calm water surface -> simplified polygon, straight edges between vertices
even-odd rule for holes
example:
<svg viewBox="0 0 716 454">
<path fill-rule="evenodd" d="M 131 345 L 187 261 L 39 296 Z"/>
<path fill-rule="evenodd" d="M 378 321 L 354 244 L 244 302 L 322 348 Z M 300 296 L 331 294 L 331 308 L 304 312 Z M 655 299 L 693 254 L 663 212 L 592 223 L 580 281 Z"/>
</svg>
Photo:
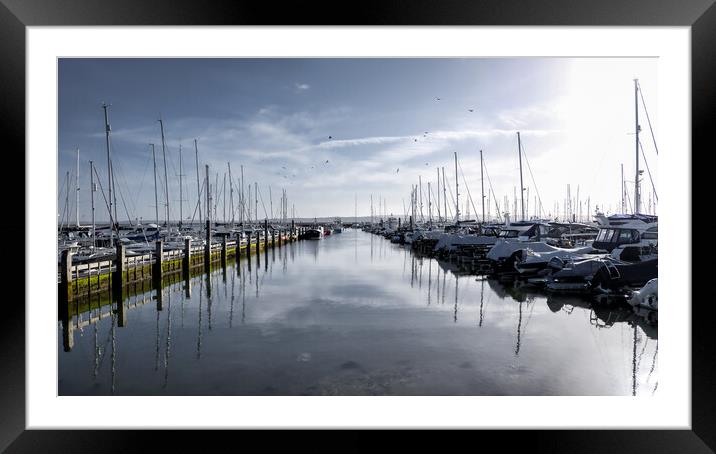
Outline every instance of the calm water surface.
<svg viewBox="0 0 716 454">
<path fill-rule="evenodd" d="M 409 250 L 362 231 L 349 229 L 320 241 L 302 241 L 230 264 L 224 271 L 219 267 L 209 276 L 190 278 L 188 290 L 184 281 L 125 299 L 126 321 L 120 328 L 107 307 L 86 312 L 66 324 L 58 323 L 59 395 L 617 395 L 652 395 L 658 389 L 657 328 L 627 307 L 592 308 L 588 300 L 572 297 L 558 297 L 505 286 L 493 280 L 460 274 L 451 264 L 414 256 Z M 73 338 L 71 350 L 63 349 L 63 333 Z"/>
</svg>

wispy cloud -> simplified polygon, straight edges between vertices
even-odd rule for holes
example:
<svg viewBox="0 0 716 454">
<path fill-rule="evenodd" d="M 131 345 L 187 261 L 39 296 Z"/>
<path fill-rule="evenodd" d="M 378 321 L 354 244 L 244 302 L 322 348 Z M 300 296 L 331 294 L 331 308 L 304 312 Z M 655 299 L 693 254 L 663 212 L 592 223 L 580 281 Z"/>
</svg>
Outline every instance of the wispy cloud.
<svg viewBox="0 0 716 454">
<path fill-rule="evenodd" d="M 317 145 L 320 148 L 325 149 L 338 148 L 353 147 L 367 145 L 379 145 L 405 141 L 413 138 L 408 136 L 386 136 L 384 137 L 367 137 L 348 139 L 331 140 L 322 142 Z"/>
<path fill-rule="evenodd" d="M 302 92 L 306 91 L 310 89 L 310 85 L 306 83 L 295 83 L 294 86 L 296 92 Z"/>
<path fill-rule="evenodd" d="M 403 142 L 424 144 L 425 143 L 434 143 L 437 141 L 460 141 L 492 137 L 511 136 L 516 134 L 517 129 L 508 129 L 490 128 L 488 129 L 458 130 L 445 130 L 418 134 L 407 136 L 387 136 L 365 137 L 349 139 L 330 140 L 321 142 L 317 146 L 324 149 L 355 147 L 367 145 L 381 145 L 398 143 Z M 562 132 L 556 129 L 523 129 L 520 133 L 537 136 L 543 136 Z"/>
</svg>

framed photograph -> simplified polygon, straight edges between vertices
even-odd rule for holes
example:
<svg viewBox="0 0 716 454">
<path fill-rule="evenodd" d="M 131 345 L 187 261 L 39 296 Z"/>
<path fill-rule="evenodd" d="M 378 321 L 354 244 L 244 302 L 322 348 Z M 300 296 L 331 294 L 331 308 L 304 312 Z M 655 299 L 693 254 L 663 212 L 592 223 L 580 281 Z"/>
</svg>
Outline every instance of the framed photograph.
<svg viewBox="0 0 716 454">
<path fill-rule="evenodd" d="M 692 282 L 705 282 L 705 268 L 692 261 L 692 214 L 706 206 L 693 200 L 692 150 L 706 142 L 713 109 L 716 10 L 711 1 L 634 5 L 579 2 L 453 2 L 436 9 L 423 2 L 367 7 L 351 16 L 313 16 L 319 5 L 282 7 L 155 2 L 150 5 L 1 1 L 0 43 L 4 64 L 0 78 L 6 134 L 25 154 L 25 304 L 8 304 L 3 341 L 0 447 L 9 451 L 126 450 L 154 434 L 143 429 L 333 429 L 331 437 L 356 449 L 369 447 L 368 429 L 480 429 L 479 436 L 501 443 L 508 428 L 524 446 L 583 452 L 714 451 L 713 343 L 706 329 L 714 310 L 707 304 L 692 304 Z M 666 296 L 659 330 L 658 290 Z M 172 432 L 172 441 L 182 447 L 187 435 Z"/>
</svg>

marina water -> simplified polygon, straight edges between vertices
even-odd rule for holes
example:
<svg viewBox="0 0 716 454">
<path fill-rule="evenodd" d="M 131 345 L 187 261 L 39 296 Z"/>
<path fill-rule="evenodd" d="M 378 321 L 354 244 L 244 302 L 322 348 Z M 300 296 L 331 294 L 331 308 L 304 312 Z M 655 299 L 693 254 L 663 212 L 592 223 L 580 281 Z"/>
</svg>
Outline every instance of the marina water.
<svg viewBox="0 0 716 454">
<path fill-rule="evenodd" d="M 502 284 L 495 280 L 461 273 L 449 263 L 416 256 L 409 249 L 357 229 L 346 229 L 321 240 L 296 242 L 214 268 L 209 275 L 199 275 L 164 286 L 161 290 L 144 290 L 125 299 L 126 323 L 119 327 L 116 313 L 90 301 L 90 309 L 76 313 L 68 322 L 58 322 L 59 395 L 651 395 L 658 391 L 658 338 L 656 326 L 623 305 L 591 305 L 589 297 L 550 295 Z"/>
</svg>

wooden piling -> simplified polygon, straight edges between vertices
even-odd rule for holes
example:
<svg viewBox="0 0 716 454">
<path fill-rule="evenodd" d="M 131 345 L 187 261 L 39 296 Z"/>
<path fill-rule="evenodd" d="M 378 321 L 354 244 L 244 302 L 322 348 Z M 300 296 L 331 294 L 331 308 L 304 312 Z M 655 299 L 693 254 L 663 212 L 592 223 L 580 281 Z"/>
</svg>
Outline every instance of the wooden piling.
<svg viewBox="0 0 716 454">
<path fill-rule="evenodd" d="M 225 268 L 227 265 L 227 237 L 225 234 L 222 238 L 221 259 L 221 266 Z"/>
<path fill-rule="evenodd" d="M 184 256 L 182 262 L 182 270 L 184 275 L 188 278 L 190 271 L 191 246 L 191 239 L 186 238 L 184 248 Z"/>
<path fill-rule="evenodd" d="M 158 240 L 155 244 L 155 259 L 154 266 L 152 272 L 152 277 L 155 283 L 159 283 L 161 286 L 162 276 L 163 248 L 163 240 Z"/>
<path fill-rule="evenodd" d="M 266 251 L 268 247 L 268 223 L 267 218 L 264 223 L 264 247 Z"/>
<path fill-rule="evenodd" d="M 246 255 L 247 259 L 251 260 L 250 259 L 251 239 L 251 234 L 247 236 Z"/>
<path fill-rule="evenodd" d="M 116 246 L 115 271 L 112 276 L 112 290 L 113 294 L 121 299 L 123 284 L 123 276 L 125 269 L 125 246 L 119 242 Z"/>
</svg>

